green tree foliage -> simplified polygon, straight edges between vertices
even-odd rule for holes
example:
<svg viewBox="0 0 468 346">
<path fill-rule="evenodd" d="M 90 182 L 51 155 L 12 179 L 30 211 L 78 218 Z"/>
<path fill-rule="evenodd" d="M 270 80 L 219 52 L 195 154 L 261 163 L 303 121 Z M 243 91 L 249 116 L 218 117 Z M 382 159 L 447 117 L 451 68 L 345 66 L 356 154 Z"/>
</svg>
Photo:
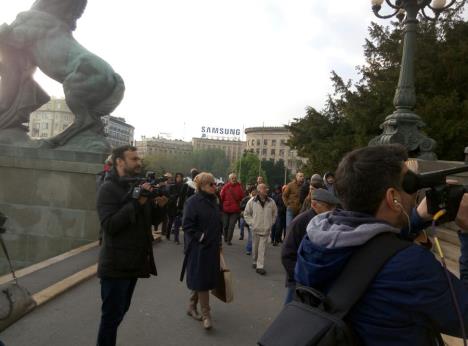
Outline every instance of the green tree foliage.
<svg viewBox="0 0 468 346">
<path fill-rule="evenodd" d="M 276 162 L 272 159 L 268 160 L 262 160 L 262 168 L 265 172 L 266 182 L 267 180 L 271 188 L 276 185 L 283 185 L 286 178 L 286 183 L 290 181 L 291 176 L 291 172 L 286 168 L 283 160 L 279 160 Z"/>
<path fill-rule="evenodd" d="M 229 162 L 223 150 L 219 149 L 210 149 L 206 150 L 195 151 L 189 154 L 171 155 L 163 154 L 149 155 L 144 158 L 144 169 L 154 171 L 159 175 L 169 172 L 173 173 L 180 172 L 187 176 L 191 168 L 196 168 L 201 171 L 211 172 L 216 177 L 224 177 L 228 174 Z"/>
<path fill-rule="evenodd" d="M 364 44 L 365 65 L 357 67 L 361 78 L 358 82 L 346 81 L 332 71 L 333 92 L 322 111 L 309 107 L 304 118 L 297 118 L 289 127 L 292 134 L 289 145 L 298 150 L 300 156 L 309 158 L 309 162 L 305 169 L 307 173 L 322 172 L 335 169 L 339 161 L 345 153 L 356 148 L 366 146 L 371 139 L 381 133 L 379 126 L 393 111 L 393 97 L 398 80 L 402 49 L 403 26 L 393 22 L 389 28 L 372 23 L 369 28 L 369 37 Z M 428 136 L 435 139 L 438 144 L 436 152 L 440 160 L 463 160 L 464 147 L 468 145 L 468 24 L 456 14 L 436 24 L 422 20 L 419 29 L 415 68 L 415 75 L 417 102 L 415 111 L 427 125 L 424 129 Z"/>
<path fill-rule="evenodd" d="M 263 167 L 259 169 L 260 165 L 260 161 L 256 154 L 249 152 L 243 154 L 242 158 L 237 161 L 232 165 L 231 170 L 237 173 L 239 179 L 244 185 L 255 184 L 257 178 L 259 174 L 264 177 L 265 180 L 268 184 L 268 179 L 264 170 Z"/>
</svg>

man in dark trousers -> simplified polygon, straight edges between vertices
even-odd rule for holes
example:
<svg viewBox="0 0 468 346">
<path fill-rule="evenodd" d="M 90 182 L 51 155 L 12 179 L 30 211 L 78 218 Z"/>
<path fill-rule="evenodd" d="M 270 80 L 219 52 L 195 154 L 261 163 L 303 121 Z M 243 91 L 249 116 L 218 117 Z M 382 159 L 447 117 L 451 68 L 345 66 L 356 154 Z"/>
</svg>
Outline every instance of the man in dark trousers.
<svg viewBox="0 0 468 346">
<path fill-rule="evenodd" d="M 99 190 L 97 198 L 97 208 L 102 230 L 102 241 L 98 263 L 98 275 L 101 285 L 102 312 L 97 343 L 98 346 L 116 345 L 117 329 L 129 307 L 135 286 L 138 278 L 146 278 L 157 274 L 153 254 L 151 225 L 157 223 L 159 217 L 158 212 L 164 202 L 133 193 L 135 183 L 128 178 L 136 178 L 141 172 L 142 163 L 135 147 L 131 146 L 124 146 L 113 149 L 113 168 L 108 177 Z M 144 183 L 140 188 L 148 192 L 152 189 L 150 183 Z"/>
<path fill-rule="evenodd" d="M 281 255 L 282 259 L 282 263 L 286 271 L 286 286 L 288 290 L 286 299 L 286 303 L 288 303 L 292 300 L 296 284 L 294 277 L 294 271 L 297 259 L 297 253 L 301 242 L 306 232 L 307 226 L 312 218 L 317 215 L 326 212 L 334 210 L 339 203 L 338 199 L 328 191 L 324 189 L 317 189 L 312 192 L 311 197 L 311 208 L 308 210 L 298 215 L 291 223 L 287 229 Z"/>
</svg>

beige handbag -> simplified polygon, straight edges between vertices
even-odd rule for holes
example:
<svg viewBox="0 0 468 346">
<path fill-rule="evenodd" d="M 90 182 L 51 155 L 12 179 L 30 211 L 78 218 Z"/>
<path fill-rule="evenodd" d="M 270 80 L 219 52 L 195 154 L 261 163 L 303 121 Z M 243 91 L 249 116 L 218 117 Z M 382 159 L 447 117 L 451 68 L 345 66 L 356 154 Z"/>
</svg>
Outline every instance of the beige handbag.
<svg viewBox="0 0 468 346">
<path fill-rule="evenodd" d="M 227 268 L 222 251 L 220 254 L 220 271 L 217 280 L 216 288 L 211 291 L 212 294 L 223 302 L 228 303 L 232 302 L 234 297 L 233 294 L 232 276 L 231 271 Z"/>
</svg>

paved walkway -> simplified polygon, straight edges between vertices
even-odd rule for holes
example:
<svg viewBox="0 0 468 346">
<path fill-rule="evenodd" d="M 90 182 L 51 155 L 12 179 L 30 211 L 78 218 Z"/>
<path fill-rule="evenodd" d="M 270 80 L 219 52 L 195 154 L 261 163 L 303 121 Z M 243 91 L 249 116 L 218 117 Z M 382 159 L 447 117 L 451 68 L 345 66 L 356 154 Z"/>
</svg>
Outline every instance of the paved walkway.
<svg viewBox="0 0 468 346">
<path fill-rule="evenodd" d="M 159 275 L 150 279 L 143 279 L 138 281 L 132 305 L 119 330 L 118 345 L 140 346 L 155 345 L 190 345 L 194 346 L 225 345 L 255 345 L 258 338 L 281 309 L 285 294 L 284 281 L 284 272 L 280 263 L 280 248 L 269 245 L 267 249 L 266 262 L 267 275 L 263 277 L 255 273 L 251 266 L 251 258 L 244 253 L 245 241 L 234 241 L 231 247 L 225 246 L 225 258 L 233 273 L 235 288 L 235 302 L 226 305 L 211 296 L 214 329 L 208 332 L 203 330 L 200 323 L 188 317 L 185 313 L 188 297 L 188 291 L 185 284 L 178 281 L 182 259 L 182 247 L 163 239 L 161 243 L 155 245 L 155 254 Z M 93 278 L 34 311 L 1 334 L 0 338 L 8 346 L 73 346 L 94 345 L 100 316 L 99 279 Z"/>
</svg>

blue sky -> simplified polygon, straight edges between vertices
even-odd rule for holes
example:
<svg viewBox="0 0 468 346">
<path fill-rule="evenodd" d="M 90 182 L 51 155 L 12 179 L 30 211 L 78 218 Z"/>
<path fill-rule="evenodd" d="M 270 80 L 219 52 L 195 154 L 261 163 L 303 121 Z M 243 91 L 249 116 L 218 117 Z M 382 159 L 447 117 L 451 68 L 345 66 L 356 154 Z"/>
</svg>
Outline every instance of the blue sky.
<svg viewBox="0 0 468 346">
<path fill-rule="evenodd" d="M 119 0 L 88 0 L 88 7 L 79 21 L 75 36 L 81 44 L 110 63 L 125 80 L 127 90 L 124 100 L 114 114 L 123 117 L 136 128 L 137 140 L 141 135 L 152 136 L 165 133 L 175 138 L 189 138 L 200 135 L 202 126 L 239 128 L 253 126 L 281 125 L 305 114 L 305 107 L 312 106 L 321 109 L 327 95 L 331 90 L 330 73 L 333 69 L 346 78 L 356 78 L 355 67 L 364 62 L 362 48 L 369 23 L 375 19 L 371 11 L 370 1 L 264 0 L 135 0 L 131 2 Z M 33 0 L 2 1 L 0 8 L 0 22 L 10 23 L 18 12 L 29 8 Z M 52 96 L 64 95 L 59 84 L 38 73 L 36 78 Z"/>
</svg>

